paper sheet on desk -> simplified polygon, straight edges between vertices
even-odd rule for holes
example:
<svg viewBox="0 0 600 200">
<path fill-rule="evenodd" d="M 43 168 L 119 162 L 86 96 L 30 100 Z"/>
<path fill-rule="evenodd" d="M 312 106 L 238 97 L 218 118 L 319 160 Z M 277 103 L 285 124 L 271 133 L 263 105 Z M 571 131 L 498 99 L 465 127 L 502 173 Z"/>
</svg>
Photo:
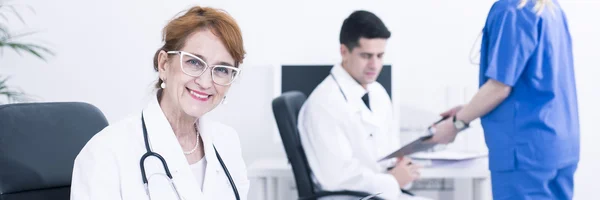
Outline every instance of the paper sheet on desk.
<svg viewBox="0 0 600 200">
<path fill-rule="evenodd" d="M 433 160 L 443 160 L 454 161 L 472 159 L 487 156 L 487 152 L 475 152 L 469 151 L 449 150 L 442 150 L 444 151 L 428 152 L 418 152 L 410 155 L 409 157 L 414 158 L 412 159 Z"/>
</svg>

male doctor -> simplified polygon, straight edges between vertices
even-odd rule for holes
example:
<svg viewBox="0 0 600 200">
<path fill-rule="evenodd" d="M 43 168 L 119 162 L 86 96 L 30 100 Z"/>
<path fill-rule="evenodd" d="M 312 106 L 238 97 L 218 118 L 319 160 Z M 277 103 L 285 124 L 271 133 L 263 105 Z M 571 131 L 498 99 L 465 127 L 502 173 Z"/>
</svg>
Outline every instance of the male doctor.
<svg viewBox="0 0 600 200">
<path fill-rule="evenodd" d="M 378 196 L 387 199 L 421 199 L 401 193 L 401 188 L 405 187 L 419 177 L 418 166 L 411 163 L 410 158 L 399 158 L 395 161 L 378 164 L 378 160 L 399 147 L 399 143 L 394 135 L 392 106 L 391 101 L 385 89 L 376 80 L 383 66 L 382 61 L 387 41 L 391 34 L 382 21 L 375 15 L 367 11 L 354 11 L 343 23 L 340 35 L 340 51 L 342 58 L 341 65 L 336 65 L 331 69 L 331 74 L 320 83 L 305 102 L 299 113 L 298 126 L 303 147 L 313 174 L 313 179 L 319 189 L 328 191 L 339 190 L 351 190 L 367 192 L 373 194 L 382 193 Z"/>
</svg>

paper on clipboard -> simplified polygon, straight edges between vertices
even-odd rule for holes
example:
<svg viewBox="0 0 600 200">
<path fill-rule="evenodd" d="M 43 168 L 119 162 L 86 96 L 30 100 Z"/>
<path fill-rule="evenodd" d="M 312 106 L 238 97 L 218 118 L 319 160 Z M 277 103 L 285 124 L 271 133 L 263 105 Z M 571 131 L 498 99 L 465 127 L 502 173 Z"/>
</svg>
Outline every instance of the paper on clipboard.
<svg viewBox="0 0 600 200">
<path fill-rule="evenodd" d="M 381 159 L 378 162 L 389 159 L 397 157 L 400 157 L 412 154 L 418 152 L 425 151 L 432 148 L 438 144 L 429 140 L 430 139 L 432 138 L 435 131 L 432 127 L 430 127 L 426 130 L 428 130 L 428 135 L 424 136 L 421 137 L 402 147 L 396 151 Z M 439 123 L 448 118 L 449 117 L 445 117 L 434 123 L 434 125 Z"/>
</svg>

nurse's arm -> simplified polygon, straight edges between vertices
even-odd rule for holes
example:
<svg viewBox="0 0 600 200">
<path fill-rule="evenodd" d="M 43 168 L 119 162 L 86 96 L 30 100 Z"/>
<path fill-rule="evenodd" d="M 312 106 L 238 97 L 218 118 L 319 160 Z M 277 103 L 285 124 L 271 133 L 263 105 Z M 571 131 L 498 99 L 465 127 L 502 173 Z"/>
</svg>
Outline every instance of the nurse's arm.
<svg viewBox="0 0 600 200">
<path fill-rule="evenodd" d="M 456 113 L 456 118 L 466 122 L 470 122 L 485 115 L 489 112 L 495 108 L 508 97 L 511 91 L 511 87 L 493 79 L 489 79 L 479 90 L 469 103 L 464 106 L 461 110 Z"/>
</svg>

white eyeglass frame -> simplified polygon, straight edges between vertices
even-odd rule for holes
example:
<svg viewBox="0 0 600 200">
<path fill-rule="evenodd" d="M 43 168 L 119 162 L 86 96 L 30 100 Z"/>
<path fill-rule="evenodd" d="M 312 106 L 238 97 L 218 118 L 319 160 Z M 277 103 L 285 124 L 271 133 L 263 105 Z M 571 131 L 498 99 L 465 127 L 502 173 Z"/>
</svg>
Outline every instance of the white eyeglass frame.
<svg viewBox="0 0 600 200">
<path fill-rule="evenodd" d="M 167 51 L 167 54 L 177 54 L 179 55 L 180 65 L 182 72 L 189 76 L 195 77 L 199 77 L 204 73 L 210 68 L 211 74 L 211 78 L 212 82 L 218 85 L 227 86 L 232 84 L 240 75 L 242 71 L 238 68 L 232 66 L 222 65 L 210 65 L 204 60 L 203 59 L 188 52 L 182 51 Z M 183 56 L 185 55 L 197 59 L 204 63 L 207 67 L 201 72 L 197 75 L 194 75 L 190 74 L 183 69 Z M 216 66 L 221 67 L 222 67 L 233 70 L 236 74 L 231 80 L 228 84 L 222 84 L 218 83 L 214 80 L 214 76 L 213 71 Z"/>
</svg>

